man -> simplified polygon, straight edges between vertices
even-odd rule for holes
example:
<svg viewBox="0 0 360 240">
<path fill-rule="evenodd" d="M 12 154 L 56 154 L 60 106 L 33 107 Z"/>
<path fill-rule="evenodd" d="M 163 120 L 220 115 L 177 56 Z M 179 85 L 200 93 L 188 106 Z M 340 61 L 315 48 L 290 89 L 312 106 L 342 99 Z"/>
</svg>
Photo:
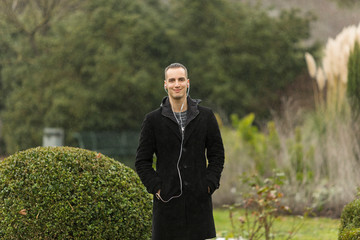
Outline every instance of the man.
<svg viewBox="0 0 360 240">
<path fill-rule="evenodd" d="M 152 240 L 202 240 L 217 237 L 213 218 L 211 194 L 219 187 L 220 178 L 224 163 L 224 150 L 221 136 L 216 119 L 211 109 L 199 106 L 200 100 L 194 100 L 187 96 L 190 86 L 186 67 L 178 63 L 173 63 L 165 69 L 164 89 L 169 95 L 162 100 L 160 108 L 146 115 L 142 126 L 135 164 L 136 170 L 142 182 L 150 193 L 154 194 L 153 208 Z M 152 168 L 154 152 L 156 157 L 156 170 Z"/>
</svg>

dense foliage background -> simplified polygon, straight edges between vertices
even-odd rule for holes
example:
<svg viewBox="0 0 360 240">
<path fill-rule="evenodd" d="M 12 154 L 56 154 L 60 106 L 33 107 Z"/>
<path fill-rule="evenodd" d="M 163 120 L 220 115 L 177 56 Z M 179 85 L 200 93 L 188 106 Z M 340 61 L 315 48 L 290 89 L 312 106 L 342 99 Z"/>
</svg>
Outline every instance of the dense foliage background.
<svg viewBox="0 0 360 240">
<path fill-rule="evenodd" d="M 163 69 L 172 62 L 181 62 L 188 67 L 193 97 L 202 99 L 225 119 L 233 113 L 240 115 L 254 111 L 260 118 L 267 118 L 270 108 L 276 108 L 279 101 L 279 93 L 304 71 L 303 52 L 309 49 L 301 43 L 309 37 L 309 25 L 313 17 L 294 10 L 285 10 L 275 15 L 259 7 L 229 0 L 169 1 L 112 0 L 68 1 L 58 1 L 19 0 L 19 1 L 0 1 L 0 105 L 3 134 L 7 154 L 41 144 L 43 127 L 63 127 L 67 133 L 85 130 L 109 130 L 138 129 L 145 113 L 158 106 L 162 97 Z"/>
</svg>

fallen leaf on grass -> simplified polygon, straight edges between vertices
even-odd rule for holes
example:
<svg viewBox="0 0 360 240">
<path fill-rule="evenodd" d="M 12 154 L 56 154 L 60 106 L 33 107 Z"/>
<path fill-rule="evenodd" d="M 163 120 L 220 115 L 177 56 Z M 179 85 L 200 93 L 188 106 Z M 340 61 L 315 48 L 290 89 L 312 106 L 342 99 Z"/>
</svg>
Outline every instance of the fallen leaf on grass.
<svg viewBox="0 0 360 240">
<path fill-rule="evenodd" d="M 27 215 L 27 210 L 25 209 L 23 209 L 19 211 L 19 214 L 23 215 Z"/>
</svg>

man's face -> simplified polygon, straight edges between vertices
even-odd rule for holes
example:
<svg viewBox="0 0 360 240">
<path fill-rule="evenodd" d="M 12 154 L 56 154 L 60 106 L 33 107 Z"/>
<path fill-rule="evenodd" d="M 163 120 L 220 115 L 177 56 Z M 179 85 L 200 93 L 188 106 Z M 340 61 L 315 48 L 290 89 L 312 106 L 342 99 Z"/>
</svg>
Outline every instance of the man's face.
<svg viewBox="0 0 360 240">
<path fill-rule="evenodd" d="M 175 100 L 180 100 L 186 98 L 187 84 L 188 86 L 189 80 L 186 75 L 185 69 L 184 69 L 180 67 L 178 68 L 169 68 L 166 73 L 166 78 L 164 82 L 164 83 L 169 95 L 169 97 Z"/>
</svg>

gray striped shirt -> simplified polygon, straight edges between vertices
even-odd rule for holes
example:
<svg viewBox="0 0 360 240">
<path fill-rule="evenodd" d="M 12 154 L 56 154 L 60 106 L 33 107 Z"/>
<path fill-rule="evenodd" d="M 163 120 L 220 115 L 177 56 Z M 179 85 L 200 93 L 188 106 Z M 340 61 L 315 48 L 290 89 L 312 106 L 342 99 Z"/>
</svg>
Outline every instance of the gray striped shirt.
<svg viewBox="0 0 360 240">
<path fill-rule="evenodd" d="M 174 112 L 174 113 L 176 117 L 176 121 L 177 119 L 178 123 L 181 127 L 183 130 L 185 127 L 185 126 L 187 118 L 187 111 L 183 111 L 185 112 Z"/>
</svg>

